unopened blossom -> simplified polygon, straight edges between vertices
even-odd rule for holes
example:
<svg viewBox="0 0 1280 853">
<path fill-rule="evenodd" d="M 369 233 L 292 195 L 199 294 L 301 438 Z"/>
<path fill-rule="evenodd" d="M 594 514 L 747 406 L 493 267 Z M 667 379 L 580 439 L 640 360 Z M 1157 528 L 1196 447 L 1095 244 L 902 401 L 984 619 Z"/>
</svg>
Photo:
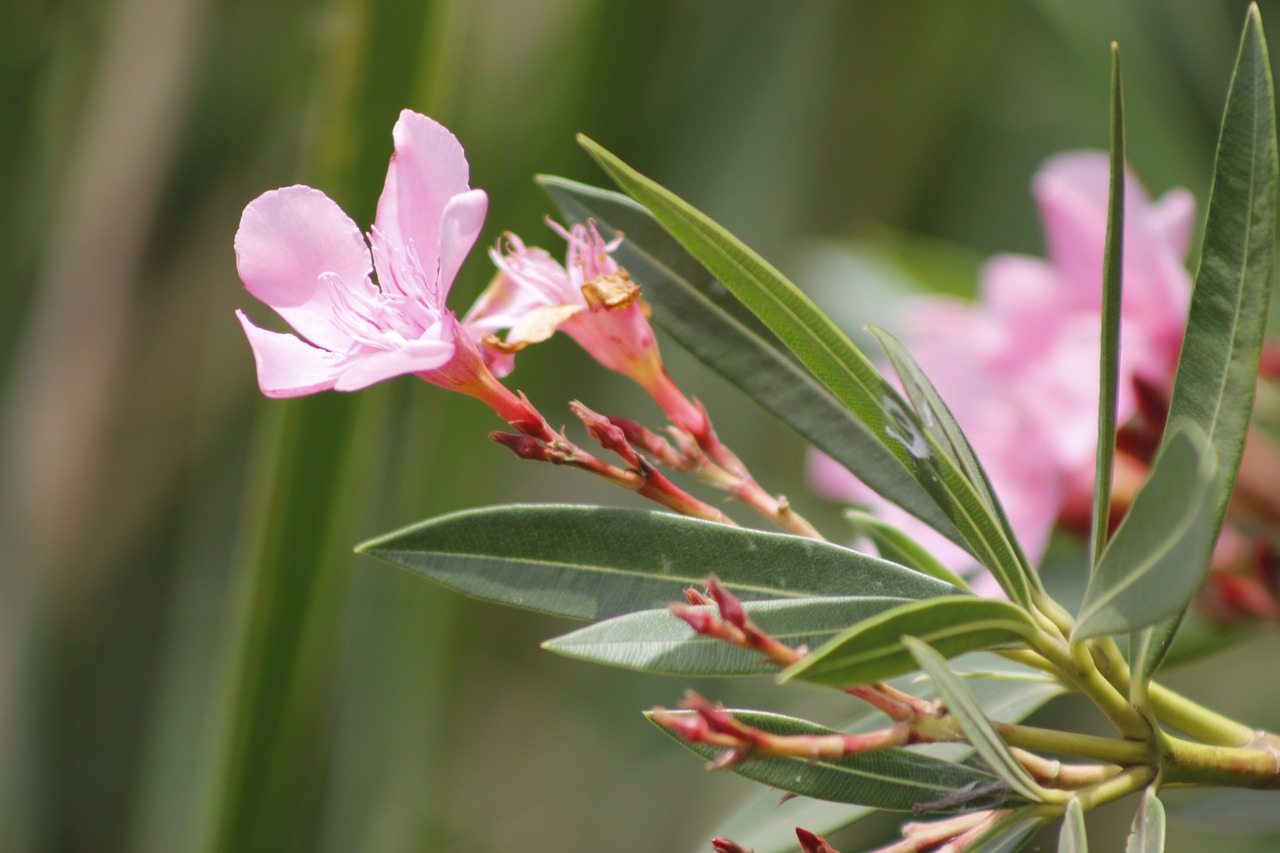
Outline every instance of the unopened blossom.
<svg viewBox="0 0 1280 853">
<path fill-rule="evenodd" d="M 578 224 L 567 230 L 551 223 L 568 244 L 566 265 L 561 266 L 547 251 L 527 245 L 514 234 L 505 235 L 504 250 L 492 249 L 490 255 L 499 272 L 464 320 L 469 328 L 483 334 L 494 373 L 504 375 L 514 367 L 514 354 L 530 344 L 545 340 L 561 329 L 605 367 L 630 377 L 651 395 L 675 425 L 702 439 L 710 429 L 704 412 L 681 393 L 666 373 L 639 287 L 612 257 L 623 237 L 606 242 L 593 224 Z M 497 334 L 506 329 L 505 339 Z"/>
<path fill-rule="evenodd" d="M 982 461 L 1030 559 L 1039 560 L 1056 521 L 1091 505 L 1096 447 L 1103 263 L 1109 188 L 1109 158 L 1101 152 L 1077 152 L 1051 158 L 1034 178 L 1034 192 L 1044 225 L 1047 259 L 1002 254 L 984 265 L 977 302 L 941 297 L 920 298 L 909 305 L 905 318 L 908 347 L 948 403 Z M 1193 224 L 1194 203 L 1188 192 L 1177 189 L 1154 201 L 1130 173 L 1126 176 L 1121 343 L 1117 416 L 1122 426 L 1141 416 L 1141 395 L 1166 396 L 1172 387 L 1191 289 L 1184 263 Z M 831 459 L 819 456 L 811 461 L 811 479 L 826 496 L 867 505 L 918 539 L 954 569 L 972 566 L 973 559 L 913 518 L 879 499 Z M 1143 476 L 1143 464 L 1122 454 L 1117 457 L 1116 489 L 1132 493 Z"/>
<path fill-rule="evenodd" d="M 393 130 L 394 150 L 372 228 L 366 237 L 336 203 L 316 188 L 293 186 L 267 192 L 247 205 L 235 238 L 238 271 L 247 290 L 276 311 L 298 334 L 279 333 L 256 327 L 243 312 L 237 312 L 254 353 L 260 389 L 269 397 L 288 398 L 329 390 L 354 391 L 395 376 L 413 373 L 433 383 L 482 398 L 509 419 L 521 416 L 519 401 L 487 371 L 475 340 L 445 303 L 460 266 L 477 238 L 487 210 L 487 194 L 469 187 L 469 168 L 462 148 L 452 133 L 429 117 L 403 110 Z"/>
</svg>

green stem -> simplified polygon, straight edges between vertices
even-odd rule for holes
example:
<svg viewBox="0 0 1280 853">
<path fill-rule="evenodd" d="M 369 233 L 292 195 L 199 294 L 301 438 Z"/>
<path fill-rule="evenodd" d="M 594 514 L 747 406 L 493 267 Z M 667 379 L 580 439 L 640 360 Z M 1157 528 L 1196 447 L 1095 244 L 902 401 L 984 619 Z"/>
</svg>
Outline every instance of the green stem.
<svg viewBox="0 0 1280 853">
<path fill-rule="evenodd" d="M 1149 697 L 1153 712 L 1160 721 L 1188 735 L 1216 746 L 1242 747 L 1258 740 L 1259 733 L 1247 726 L 1209 709 L 1155 682 L 1151 682 L 1148 687 Z"/>
<path fill-rule="evenodd" d="M 1075 794 L 1083 810 L 1087 811 L 1098 806 L 1120 798 L 1141 789 L 1155 780 L 1156 772 L 1150 766 L 1136 766 L 1128 769 L 1110 779 Z"/>
<path fill-rule="evenodd" d="M 1142 742 L 1151 736 L 1151 725 L 1108 680 L 1102 676 L 1087 649 L 1082 643 L 1068 648 L 1042 634 L 1032 639 L 1036 650 L 1057 668 L 1059 676 L 1068 680 L 1091 700 L 1107 717 L 1124 737 Z"/>
<path fill-rule="evenodd" d="M 1259 789 L 1280 789 L 1280 751 L 1273 746 L 1269 748 L 1243 748 L 1203 744 L 1172 737 L 1167 737 L 1164 746 L 1163 777 L 1166 784 L 1190 784 Z"/>
<path fill-rule="evenodd" d="M 1076 756 L 1119 765 L 1147 764 L 1155 758 L 1153 748 L 1149 743 L 1053 730 L 1016 724 L 993 722 L 993 726 L 1009 745 L 1024 749 L 1055 754 Z"/>
</svg>

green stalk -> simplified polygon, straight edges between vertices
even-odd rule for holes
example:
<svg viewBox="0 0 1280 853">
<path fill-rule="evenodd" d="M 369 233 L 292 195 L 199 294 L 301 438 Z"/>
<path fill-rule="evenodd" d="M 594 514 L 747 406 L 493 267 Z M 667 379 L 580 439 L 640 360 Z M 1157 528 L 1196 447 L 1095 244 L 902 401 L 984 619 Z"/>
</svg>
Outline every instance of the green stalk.
<svg viewBox="0 0 1280 853">
<path fill-rule="evenodd" d="M 1154 714 L 1161 722 L 1214 746 L 1241 747 L 1258 741 L 1260 732 L 1207 708 L 1156 682 L 1151 682 L 1147 690 Z"/>
<path fill-rule="evenodd" d="M 1075 756 L 1120 765 L 1130 765 L 1147 764 L 1154 759 L 1154 751 L 1150 743 L 1074 733 L 1015 724 L 992 722 L 993 726 L 1009 745 L 1029 750 Z"/>
<path fill-rule="evenodd" d="M 1171 737 L 1166 740 L 1162 769 L 1164 782 L 1168 784 L 1183 784 L 1258 789 L 1280 789 L 1280 751 L 1274 748 L 1242 748 L 1208 745 Z"/>
</svg>

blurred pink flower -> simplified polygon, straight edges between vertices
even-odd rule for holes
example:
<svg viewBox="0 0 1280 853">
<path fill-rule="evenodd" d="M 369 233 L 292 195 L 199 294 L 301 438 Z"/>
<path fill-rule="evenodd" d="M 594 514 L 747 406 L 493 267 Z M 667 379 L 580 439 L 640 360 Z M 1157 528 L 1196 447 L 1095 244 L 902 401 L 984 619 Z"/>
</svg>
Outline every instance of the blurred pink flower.
<svg viewBox="0 0 1280 853">
<path fill-rule="evenodd" d="M 500 385 L 485 370 L 474 340 L 444 303 L 455 276 L 479 234 L 488 207 L 485 192 L 468 188 L 469 168 L 460 144 L 448 130 L 426 116 L 403 110 L 393 130 L 394 150 L 368 243 L 355 224 L 325 193 L 302 185 L 269 191 L 246 206 L 235 240 L 238 270 L 246 289 L 287 321 L 299 335 L 271 332 L 255 326 L 242 311 L 237 313 L 254 353 L 260 389 L 269 397 L 286 398 L 327 390 L 354 391 L 395 376 L 412 373 L 437 384 L 479 396 L 492 395 Z M 375 287 L 369 273 L 376 268 L 378 283 Z"/>
<path fill-rule="evenodd" d="M 505 235 L 505 251 L 491 250 L 490 255 L 499 272 L 465 318 L 467 327 L 482 335 L 495 373 L 503 376 L 514 367 L 514 354 L 527 345 L 545 340 L 560 328 L 606 368 L 624 374 L 642 386 L 658 403 L 673 423 L 701 440 L 710 430 L 704 411 L 681 393 L 666 373 L 638 286 L 610 255 L 622 242 L 621 235 L 607 243 L 592 224 L 576 225 L 567 231 L 554 223 L 550 225 L 568 242 L 567 261 L 563 267 L 542 249 L 527 247 L 515 234 Z M 506 339 L 498 339 L 497 332 L 508 329 Z"/>
<path fill-rule="evenodd" d="M 1012 255 L 996 256 L 982 269 L 979 301 L 973 303 L 938 296 L 912 302 L 905 317 L 908 347 L 950 406 L 980 457 L 1030 559 L 1040 559 L 1056 521 L 1091 504 L 1096 443 L 1102 268 L 1107 219 L 1109 168 L 1107 155 L 1095 151 L 1062 154 L 1045 163 L 1033 182 L 1047 243 L 1047 260 Z M 1194 201 L 1186 190 L 1173 190 L 1154 202 L 1131 174 L 1127 174 L 1118 422 L 1122 426 L 1140 416 L 1141 394 L 1167 397 L 1174 376 L 1190 294 L 1190 277 L 1183 264 L 1193 225 Z M 930 547 L 953 569 L 972 567 L 973 559 L 913 518 L 883 501 L 832 460 L 816 454 L 809 469 L 815 489 L 828 497 L 867 505 Z M 1141 475 L 1124 456 L 1118 458 L 1117 489 L 1129 488 Z"/>
</svg>

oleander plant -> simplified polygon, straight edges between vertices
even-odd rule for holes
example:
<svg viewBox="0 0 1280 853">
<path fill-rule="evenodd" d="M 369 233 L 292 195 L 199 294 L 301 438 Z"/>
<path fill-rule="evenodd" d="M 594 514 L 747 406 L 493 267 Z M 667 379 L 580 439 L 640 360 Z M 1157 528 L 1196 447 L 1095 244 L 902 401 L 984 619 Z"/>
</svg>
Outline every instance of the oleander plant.
<svg viewBox="0 0 1280 853">
<path fill-rule="evenodd" d="M 1209 652 L 1179 633 L 1187 616 L 1219 626 L 1274 620 L 1280 611 L 1280 424 L 1259 405 L 1280 376 L 1280 349 L 1265 340 L 1278 220 L 1275 98 L 1259 12 L 1249 11 L 1226 100 L 1200 246 L 1195 201 L 1182 189 L 1152 199 L 1127 165 L 1119 48 L 1112 46 L 1109 151 L 1070 151 L 1048 160 L 1034 179 L 1047 257 L 997 256 L 983 267 L 978 301 L 923 297 L 906 308 L 903 340 L 870 325 L 882 351 L 868 355 L 784 275 L 712 219 L 587 137 L 578 140 L 622 193 L 545 175 L 538 180 L 561 214 L 548 224 L 560 249 L 545 251 L 508 232 L 491 251 L 493 282 L 463 315 L 448 307 L 449 292 L 489 213 L 457 138 L 434 120 L 406 109 L 393 129 L 394 154 L 367 233 L 321 191 L 300 185 L 267 192 L 246 207 L 234 244 L 242 283 L 294 330 L 265 330 L 240 312 L 262 392 L 273 399 L 362 388 L 406 374 L 479 400 L 508 425 L 489 437 L 522 459 L 582 470 L 658 504 L 650 511 L 564 504 L 494 505 L 433 518 L 360 544 L 359 551 L 475 598 L 586 623 L 545 643 L 546 650 L 589 663 L 682 676 L 760 677 L 827 688 L 847 697 L 847 717 L 835 727 L 761 709 L 736 708 L 695 692 L 644 717 L 705 762 L 759 783 L 762 792 L 708 850 L 834 852 L 825 836 L 882 811 L 901 815 L 900 837 L 878 851 L 1015 851 L 1048 829 L 1064 853 L 1087 851 L 1086 812 L 1125 797 L 1131 805 L 1130 853 L 1165 850 L 1164 790 L 1185 787 L 1280 789 L 1280 738 L 1158 681 L 1166 660 Z M 822 531 L 762 483 L 717 434 L 711 413 L 670 375 L 659 351 L 671 339 L 812 445 L 810 476 L 816 490 L 848 505 L 847 527 Z M 638 383 L 667 418 L 660 425 L 570 405 L 582 429 L 569 430 L 512 384 L 513 369 L 559 331 L 605 367 Z M 1082 540 L 1080 603 L 1051 592 L 1039 572 L 1052 534 Z M 1045 704 L 1073 695 L 1097 708 L 1106 734 L 1024 723 Z M 719 489 L 730 503 L 704 500 Z"/>
</svg>

